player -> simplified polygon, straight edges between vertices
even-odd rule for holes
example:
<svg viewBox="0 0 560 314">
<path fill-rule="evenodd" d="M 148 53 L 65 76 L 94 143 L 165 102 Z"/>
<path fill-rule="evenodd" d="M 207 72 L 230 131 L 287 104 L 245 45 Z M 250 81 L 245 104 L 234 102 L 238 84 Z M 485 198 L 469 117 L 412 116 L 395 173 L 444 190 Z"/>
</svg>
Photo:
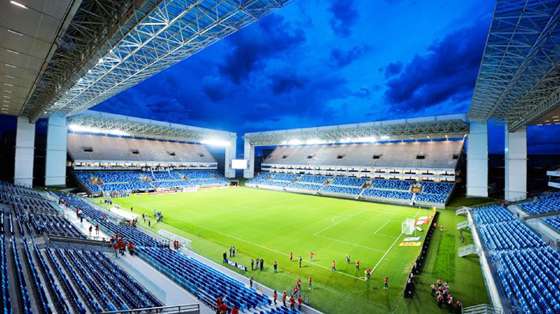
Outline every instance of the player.
<svg viewBox="0 0 560 314">
<path fill-rule="evenodd" d="M 356 271 L 359 271 L 360 269 L 360 260 L 356 260 L 355 265 Z"/>
<path fill-rule="evenodd" d="M 331 271 L 334 272 L 336 271 L 336 262 L 334 259 L 331 264 Z"/>
<path fill-rule="evenodd" d="M 313 282 L 312 276 L 309 276 L 308 279 L 308 287 L 311 291 Z"/>
<path fill-rule="evenodd" d="M 302 263 L 303 259 L 302 256 L 299 256 L 298 262 L 299 266 L 299 268 L 302 268 Z"/>
<path fill-rule="evenodd" d="M 315 254 L 313 251 L 310 251 L 309 256 L 310 256 L 310 260 L 313 261 Z"/>
<path fill-rule="evenodd" d="M 384 289 L 388 289 L 389 287 L 389 279 L 386 275 L 384 278 Z"/>
<path fill-rule="evenodd" d="M 351 262 L 351 260 L 350 255 L 346 255 L 345 259 L 347 264 L 350 264 Z"/>
<path fill-rule="evenodd" d="M 292 263 L 293 260 L 293 252 L 290 252 L 289 258 Z"/>
</svg>

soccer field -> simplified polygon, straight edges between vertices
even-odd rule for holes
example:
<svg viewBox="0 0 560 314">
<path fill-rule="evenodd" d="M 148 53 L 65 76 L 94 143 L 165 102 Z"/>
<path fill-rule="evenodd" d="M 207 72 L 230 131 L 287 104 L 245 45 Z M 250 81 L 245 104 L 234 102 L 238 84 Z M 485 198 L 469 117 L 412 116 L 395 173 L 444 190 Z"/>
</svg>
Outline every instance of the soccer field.
<svg viewBox="0 0 560 314">
<path fill-rule="evenodd" d="M 245 188 L 234 188 L 201 190 L 195 193 L 149 194 L 136 194 L 126 198 L 113 199 L 123 208 L 134 207 L 134 212 L 152 214 L 154 209 L 163 211 L 164 222 L 152 227 L 156 229 L 163 228 L 191 239 L 193 250 L 217 262 L 221 262 L 221 254 L 234 244 L 239 252 L 236 261 L 249 267 L 251 258 L 265 258 L 265 271 L 247 271 L 246 276 L 253 276 L 255 280 L 279 291 L 291 291 L 298 276 L 305 282 L 309 275 L 313 277 L 314 285 L 310 291 L 304 284 L 305 299 L 313 306 L 328 313 L 379 313 L 416 311 L 407 306 L 402 293 L 407 274 L 419 252 L 420 247 L 401 247 L 401 223 L 407 218 L 430 215 L 432 211 L 407 207 Z M 350 255 L 352 260 L 361 260 L 361 270 L 357 271 L 354 264 L 346 264 L 345 255 Z M 373 279 L 365 282 L 363 271 L 367 266 L 374 269 Z M 384 276 L 389 276 L 390 289 L 383 289 Z M 279 273 L 273 273 L 272 263 L 276 259 L 279 264 Z M 295 259 L 301 255 L 305 261 L 300 269 Z M 332 260 L 336 260 L 337 272 L 330 271 Z M 310 262 L 309 251 L 317 253 L 315 259 Z M 288 258 L 291 251 L 296 257 L 292 263 Z M 423 237 L 425 230 L 416 234 Z M 429 305 L 424 310 L 436 308 Z"/>
</svg>

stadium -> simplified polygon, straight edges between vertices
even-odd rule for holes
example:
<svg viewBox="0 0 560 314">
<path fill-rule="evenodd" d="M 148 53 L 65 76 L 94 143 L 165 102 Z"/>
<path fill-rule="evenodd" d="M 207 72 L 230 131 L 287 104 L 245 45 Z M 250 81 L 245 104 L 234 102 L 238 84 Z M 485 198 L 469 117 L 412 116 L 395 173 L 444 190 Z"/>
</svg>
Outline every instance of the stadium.
<svg viewBox="0 0 560 314">
<path fill-rule="evenodd" d="M 467 110 L 429 111 L 421 116 L 397 114 L 351 117 L 352 123 L 299 123 L 307 110 L 298 103 L 286 129 L 265 122 L 252 129 L 224 128 L 223 124 L 186 123 L 180 114 L 153 106 L 152 111 L 180 117 L 169 122 L 154 114 L 125 114 L 99 108 L 149 80 L 158 79 L 173 86 L 161 76 L 185 60 L 195 60 L 201 71 L 212 71 L 203 54 L 225 43 L 235 44 L 238 52 L 255 25 L 278 35 L 285 30 L 267 28 L 280 12 L 292 12 L 302 1 L 272 0 L 80 0 L 8 0 L 0 2 L 0 94 L 1 141 L 0 204 L 1 305 L 3 313 L 253 313 L 265 314 L 338 313 L 560 313 L 560 154 L 534 172 L 530 150 L 534 129 L 555 139 L 560 113 L 560 0 L 494 1 L 485 30 L 474 35 L 485 38 Z M 265 106 L 238 90 L 249 113 L 241 114 L 243 120 L 255 120 L 284 109 Z M 504 142 L 502 166 L 497 171 L 491 150 L 496 122 Z M 212 119 L 227 120 L 236 113 L 232 107 L 212 108 Z M 300 81 L 273 86 L 274 97 L 305 85 Z M 259 53 L 239 53 L 242 65 L 265 71 L 269 67 L 248 61 Z M 264 45 L 248 44 L 271 58 L 279 58 Z M 338 24 L 331 24 L 343 37 L 352 37 Z M 264 94 L 254 80 L 250 88 Z M 344 104 L 347 113 L 359 105 Z M 240 90 L 242 76 L 233 78 Z M 144 110 L 130 105 L 129 112 Z M 247 37 L 231 37 L 247 31 Z"/>
</svg>

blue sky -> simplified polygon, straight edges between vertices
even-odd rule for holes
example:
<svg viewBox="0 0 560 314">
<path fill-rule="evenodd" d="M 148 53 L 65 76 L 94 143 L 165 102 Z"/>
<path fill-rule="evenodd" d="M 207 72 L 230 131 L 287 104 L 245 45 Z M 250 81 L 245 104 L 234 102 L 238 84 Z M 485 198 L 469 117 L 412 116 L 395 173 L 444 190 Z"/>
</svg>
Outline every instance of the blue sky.
<svg viewBox="0 0 560 314">
<path fill-rule="evenodd" d="M 293 0 L 290 4 L 244 29 L 159 74 L 97 106 L 97 110 L 234 131 L 240 134 L 250 131 L 314 126 L 462 112 L 468 109 L 493 7 L 493 1 L 342 0 Z"/>
</svg>

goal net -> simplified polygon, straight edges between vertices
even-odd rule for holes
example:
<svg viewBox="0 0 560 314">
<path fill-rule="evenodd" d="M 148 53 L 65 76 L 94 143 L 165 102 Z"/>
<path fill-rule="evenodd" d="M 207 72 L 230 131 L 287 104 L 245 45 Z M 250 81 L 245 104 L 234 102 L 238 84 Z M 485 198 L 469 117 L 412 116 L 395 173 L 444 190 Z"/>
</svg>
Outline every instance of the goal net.
<svg viewBox="0 0 560 314">
<path fill-rule="evenodd" d="M 414 233 L 415 227 L 415 219 L 409 218 L 402 223 L 401 228 L 401 233 L 407 235 L 411 235 Z"/>
</svg>

